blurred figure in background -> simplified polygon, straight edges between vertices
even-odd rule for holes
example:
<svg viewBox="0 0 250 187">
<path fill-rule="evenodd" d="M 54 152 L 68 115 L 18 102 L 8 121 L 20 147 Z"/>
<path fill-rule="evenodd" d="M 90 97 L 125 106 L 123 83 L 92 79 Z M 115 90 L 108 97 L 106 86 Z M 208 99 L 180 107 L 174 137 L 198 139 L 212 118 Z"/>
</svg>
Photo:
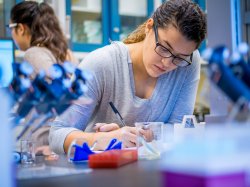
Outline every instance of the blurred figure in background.
<svg viewBox="0 0 250 187">
<path fill-rule="evenodd" d="M 32 1 L 24 1 L 12 7 L 11 14 L 10 23 L 8 26 L 11 30 L 12 37 L 15 43 L 20 50 L 25 51 L 24 60 L 31 64 L 34 69 L 35 74 L 31 76 L 33 78 L 43 69 L 48 75 L 48 71 L 51 66 L 56 63 L 62 64 L 66 61 L 72 62 L 75 66 L 78 64 L 77 60 L 73 57 L 72 53 L 69 49 L 66 39 L 60 27 L 59 22 L 52 8 L 48 4 L 44 3 L 40 3 Z M 39 145 L 48 145 L 48 138 L 49 126 L 44 126 L 36 132 L 32 137 Z"/>
</svg>

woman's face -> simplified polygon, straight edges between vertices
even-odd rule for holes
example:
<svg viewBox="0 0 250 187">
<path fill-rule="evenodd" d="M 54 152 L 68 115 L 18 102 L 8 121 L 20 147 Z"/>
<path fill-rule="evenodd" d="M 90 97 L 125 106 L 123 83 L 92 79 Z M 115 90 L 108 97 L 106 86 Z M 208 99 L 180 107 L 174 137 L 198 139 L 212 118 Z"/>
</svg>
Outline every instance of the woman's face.
<svg viewBox="0 0 250 187">
<path fill-rule="evenodd" d="M 27 50 L 30 46 L 30 43 L 31 37 L 29 33 L 28 27 L 26 25 L 19 23 L 18 23 L 16 27 L 11 28 L 11 34 L 14 41 L 16 45 L 19 49 L 23 51 Z"/>
<path fill-rule="evenodd" d="M 177 60 L 175 57 L 183 58 L 188 60 L 186 61 L 190 61 L 190 56 L 196 48 L 197 44 L 193 41 L 187 40 L 174 26 L 170 25 L 166 28 L 156 28 L 156 32 L 154 31 L 153 26 L 153 20 L 149 19 L 146 26 L 146 37 L 144 41 L 143 58 L 143 62 L 146 70 L 149 76 L 154 77 L 158 77 L 163 74 L 172 71 L 178 67 L 173 63 L 173 59 Z M 156 51 L 156 39 L 160 45 L 161 49 L 159 51 L 159 45 Z M 157 37 L 156 33 L 158 31 L 158 37 Z M 170 55 L 163 55 L 165 54 L 170 54 Z M 164 58 L 163 56 L 168 56 Z M 174 57 L 172 55 L 176 55 Z"/>
</svg>

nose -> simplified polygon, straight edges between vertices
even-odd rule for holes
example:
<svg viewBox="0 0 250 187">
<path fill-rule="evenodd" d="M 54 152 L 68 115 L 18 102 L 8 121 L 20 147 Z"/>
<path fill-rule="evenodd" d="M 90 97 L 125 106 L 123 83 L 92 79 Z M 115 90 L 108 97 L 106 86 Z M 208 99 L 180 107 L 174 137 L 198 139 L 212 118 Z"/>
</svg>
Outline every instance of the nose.
<svg viewBox="0 0 250 187">
<path fill-rule="evenodd" d="M 171 57 L 167 58 L 162 58 L 162 60 L 161 61 L 164 67 L 170 67 L 174 65 L 172 62 L 173 58 Z"/>
</svg>

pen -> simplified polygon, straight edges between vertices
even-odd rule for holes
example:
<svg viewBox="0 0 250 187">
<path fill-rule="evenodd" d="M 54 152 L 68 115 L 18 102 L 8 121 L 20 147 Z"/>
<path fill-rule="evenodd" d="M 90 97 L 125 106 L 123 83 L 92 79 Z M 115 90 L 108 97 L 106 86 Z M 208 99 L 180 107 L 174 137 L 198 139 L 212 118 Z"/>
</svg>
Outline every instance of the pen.
<svg viewBox="0 0 250 187">
<path fill-rule="evenodd" d="M 126 126 L 126 125 L 122 117 L 119 112 L 116 108 L 112 102 L 109 102 L 110 105 L 113 111 L 116 115 L 117 119 L 121 122 L 122 126 Z"/>
</svg>

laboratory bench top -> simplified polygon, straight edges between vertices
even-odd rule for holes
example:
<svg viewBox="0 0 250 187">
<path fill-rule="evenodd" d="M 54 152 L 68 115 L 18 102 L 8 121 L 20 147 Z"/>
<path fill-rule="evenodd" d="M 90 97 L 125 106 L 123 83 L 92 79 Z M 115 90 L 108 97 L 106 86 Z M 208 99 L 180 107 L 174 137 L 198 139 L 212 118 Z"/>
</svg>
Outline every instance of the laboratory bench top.
<svg viewBox="0 0 250 187">
<path fill-rule="evenodd" d="M 17 165 L 16 174 L 16 186 L 19 187 L 53 187 L 91 187 L 89 186 L 116 187 L 141 187 L 139 186 L 148 187 L 146 186 L 153 187 L 163 186 L 161 176 L 160 169 L 160 160 L 140 160 L 120 167 L 115 169 L 89 169 L 87 161 L 79 164 L 75 164 L 68 162 L 65 155 L 60 155 L 58 160 L 51 161 L 47 161 L 41 156 L 37 157 L 35 165 L 29 166 Z"/>
</svg>

